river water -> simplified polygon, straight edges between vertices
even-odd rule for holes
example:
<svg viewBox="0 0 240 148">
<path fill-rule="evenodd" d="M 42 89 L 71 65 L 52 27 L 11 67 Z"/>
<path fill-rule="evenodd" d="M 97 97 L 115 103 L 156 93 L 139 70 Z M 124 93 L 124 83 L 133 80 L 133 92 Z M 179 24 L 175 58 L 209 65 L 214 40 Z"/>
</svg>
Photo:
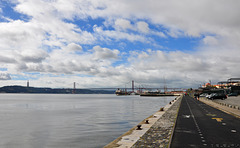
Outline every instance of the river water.
<svg viewBox="0 0 240 148">
<path fill-rule="evenodd" d="M 108 95 L 102 94 L 89 94 L 85 95 L 75 94 L 0 94 L 0 147 L 3 148 L 79 148 L 100 148 L 112 141 L 136 125 L 144 119 L 151 115 L 171 101 L 174 97 L 151 97 L 129 96 L 117 96 L 113 94 Z"/>
</svg>

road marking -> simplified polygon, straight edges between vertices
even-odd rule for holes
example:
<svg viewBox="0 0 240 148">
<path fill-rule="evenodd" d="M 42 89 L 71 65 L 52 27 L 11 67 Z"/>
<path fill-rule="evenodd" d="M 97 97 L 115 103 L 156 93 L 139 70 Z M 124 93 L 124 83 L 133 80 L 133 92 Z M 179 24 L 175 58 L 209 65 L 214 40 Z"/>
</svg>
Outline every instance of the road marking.
<svg viewBox="0 0 240 148">
<path fill-rule="evenodd" d="M 186 98 L 186 103 L 188 107 L 191 114 L 190 117 L 191 115 L 193 119 L 194 121 L 194 122 L 199 134 L 202 134 L 197 122 L 192 111 L 190 106 Z M 201 140 L 202 138 L 202 142 L 204 145 L 206 141 L 203 136 L 200 136 Z M 193 101 L 195 103 L 198 105 L 197 103 Z"/>
<path fill-rule="evenodd" d="M 190 115 L 183 115 L 184 118 L 190 118 Z"/>
<path fill-rule="evenodd" d="M 217 115 L 215 114 L 207 114 L 205 115 L 215 117 Z"/>
<path fill-rule="evenodd" d="M 218 122 L 222 122 L 223 118 L 211 118 L 214 119 Z"/>
</svg>

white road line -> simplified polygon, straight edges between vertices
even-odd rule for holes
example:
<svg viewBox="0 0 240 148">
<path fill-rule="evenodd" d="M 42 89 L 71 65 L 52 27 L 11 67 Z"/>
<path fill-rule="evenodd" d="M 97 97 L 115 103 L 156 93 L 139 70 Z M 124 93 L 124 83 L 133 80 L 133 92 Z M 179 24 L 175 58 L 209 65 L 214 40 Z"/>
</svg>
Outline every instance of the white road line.
<svg viewBox="0 0 240 148">
<path fill-rule="evenodd" d="M 186 98 L 186 102 L 190 111 L 191 115 L 192 116 L 197 129 L 199 133 L 199 136 L 201 133 L 201 137 L 200 137 L 202 140 L 204 146 L 208 145 L 206 143 L 206 141 L 204 137 L 203 138 L 201 131 L 195 118 L 189 104 Z M 197 104 L 196 101 L 195 103 Z"/>
</svg>

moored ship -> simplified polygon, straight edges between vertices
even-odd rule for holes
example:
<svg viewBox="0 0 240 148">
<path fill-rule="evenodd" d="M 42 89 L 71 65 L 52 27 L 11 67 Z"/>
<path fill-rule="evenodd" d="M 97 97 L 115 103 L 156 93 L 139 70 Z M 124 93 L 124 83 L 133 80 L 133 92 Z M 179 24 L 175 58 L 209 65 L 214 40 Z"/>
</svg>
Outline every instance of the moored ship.
<svg viewBox="0 0 240 148">
<path fill-rule="evenodd" d="M 129 93 L 125 90 L 117 89 L 115 93 L 117 96 L 122 95 L 129 95 Z"/>
</svg>

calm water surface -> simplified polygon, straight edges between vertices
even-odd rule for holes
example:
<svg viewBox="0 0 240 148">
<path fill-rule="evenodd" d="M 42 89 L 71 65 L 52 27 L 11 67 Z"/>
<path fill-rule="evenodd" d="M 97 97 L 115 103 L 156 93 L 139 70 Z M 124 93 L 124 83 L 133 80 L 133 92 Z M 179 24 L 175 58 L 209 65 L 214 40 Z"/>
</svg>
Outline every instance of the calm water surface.
<svg viewBox="0 0 240 148">
<path fill-rule="evenodd" d="M 102 147 L 115 139 L 130 129 L 144 119 L 156 112 L 159 108 L 164 106 L 175 97 L 151 97 L 129 96 L 122 96 L 95 94 L 88 95 L 70 94 L 21 94 L 0 94 L 0 147 L 11 148 L 93 148 Z"/>
</svg>

